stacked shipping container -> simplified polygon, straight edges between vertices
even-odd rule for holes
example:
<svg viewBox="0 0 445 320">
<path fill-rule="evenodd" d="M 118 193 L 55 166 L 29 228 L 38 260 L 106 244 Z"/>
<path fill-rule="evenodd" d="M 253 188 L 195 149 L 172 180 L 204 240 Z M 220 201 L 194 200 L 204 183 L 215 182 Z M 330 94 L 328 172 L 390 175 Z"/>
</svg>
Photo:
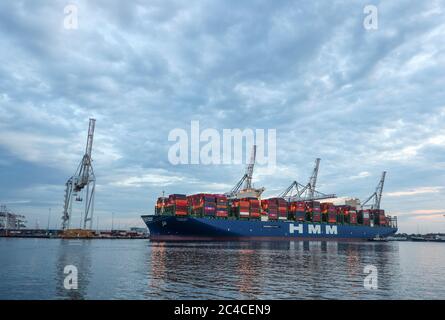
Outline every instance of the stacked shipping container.
<svg viewBox="0 0 445 320">
<path fill-rule="evenodd" d="M 284 198 L 272 198 L 261 200 L 254 198 L 246 198 L 230 200 L 224 195 L 202 194 L 197 194 L 188 196 L 181 194 L 171 194 L 168 198 L 162 197 L 158 198 L 155 210 L 157 214 L 170 214 L 180 216 L 185 216 L 190 214 L 202 217 L 208 217 L 227 218 L 229 215 L 237 218 L 252 219 L 259 219 L 262 214 L 266 215 L 270 221 L 279 220 L 310 221 L 316 223 L 324 222 L 329 223 L 371 225 L 386 226 L 390 224 L 389 218 L 385 216 L 384 210 L 358 210 L 354 207 L 347 205 L 335 206 L 332 202 L 321 203 L 317 201 L 293 201 L 288 203 Z"/>
<path fill-rule="evenodd" d="M 195 215 L 202 216 L 215 217 L 216 213 L 216 196 L 209 194 L 195 194 L 197 195 L 192 195 L 188 197 L 188 202 L 191 209 L 191 213 Z"/>
<path fill-rule="evenodd" d="M 158 214 L 162 213 L 163 209 L 165 210 L 166 204 L 167 206 L 168 198 L 164 197 L 159 197 L 157 200 L 156 206 L 155 208 L 155 212 Z"/>
<path fill-rule="evenodd" d="M 216 216 L 219 217 L 228 217 L 228 200 L 226 196 L 224 195 L 215 195 L 216 203 Z"/>
<path fill-rule="evenodd" d="M 166 213 L 169 213 L 174 214 L 180 216 L 186 216 L 188 213 L 188 201 L 186 195 L 180 194 L 173 194 L 168 197 L 166 205 L 164 209 Z"/>
<path fill-rule="evenodd" d="M 370 224 L 370 210 L 359 210 L 358 215 L 358 223 L 362 225 L 369 226 Z"/>
<path fill-rule="evenodd" d="M 306 208 L 309 217 L 309 221 L 316 222 L 321 222 L 321 213 L 320 202 L 316 201 L 310 201 L 306 202 Z"/>
<path fill-rule="evenodd" d="M 357 224 L 357 213 L 355 209 L 356 208 L 350 208 L 349 213 L 349 219 L 350 219 L 349 223 L 352 224 Z"/>
<path fill-rule="evenodd" d="M 297 221 L 305 221 L 306 219 L 306 205 L 304 201 L 298 201 L 294 202 L 290 202 L 288 207 L 289 209 L 289 219 Z"/>
<path fill-rule="evenodd" d="M 337 213 L 336 208 L 333 203 L 325 202 L 327 203 L 321 203 L 321 207 L 322 221 L 325 222 L 332 223 L 336 223 L 337 221 Z"/>
<path fill-rule="evenodd" d="M 269 219 L 274 220 L 278 219 L 283 220 L 287 220 L 288 218 L 288 204 L 286 200 L 282 198 L 271 198 L 262 201 L 267 201 L 267 207 L 269 211 Z"/>
<path fill-rule="evenodd" d="M 338 205 L 340 206 L 336 206 L 336 210 L 338 218 L 340 218 L 336 220 L 341 223 L 350 223 L 350 213 L 351 207 L 348 205 Z"/>
<path fill-rule="evenodd" d="M 384 210 L 375 209 L 370 211 L 373 217 L 374 223 L 374 225 L 379 225 L 383 226 L 386 225 L 386 218 Z"/>
<path fill-rule="evenodd" d="M 278 218 L 278 207 L 276 202 L 269 199 L 266 199 L 261 201 L 262 210 L 268 215 L 269 220 L 277 220 Z"/>
<path fill-rule="evenodd" d="M 234 208 L 235 216 L 241 218 L 249 218 L 250 204 L 248 200 L 244 199 L 236 199 L 232 204 L 232 208 Z"/>
<path fill-rule="evenodd" d="M 244 198 L 240 199 L 237 199 L 233 200 L 232 205 L 232 212 L 235 217 L 259 219 L 261 213 L 260 200 L 256 198 Z"/>
<path fill-rule="evenodd" d="M 260 218 L 260 211 L 261 213 L 260 203 L 259 199 L 255 198 L 249 198 L 250 206 L 250 217 L 253 218 L 257 219 Z"/>
</svg>

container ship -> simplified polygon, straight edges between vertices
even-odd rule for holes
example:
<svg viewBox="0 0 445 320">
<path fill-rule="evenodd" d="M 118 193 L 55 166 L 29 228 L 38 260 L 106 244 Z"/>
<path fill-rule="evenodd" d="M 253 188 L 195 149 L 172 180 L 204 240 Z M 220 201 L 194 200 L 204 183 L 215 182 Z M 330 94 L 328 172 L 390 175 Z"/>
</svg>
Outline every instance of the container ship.
<svg viewBox="0 0 445 320">
<path fill-rule="evenodd" d="M 336 198 L 335 194 L 323 194 L 315 189 L 320 159 L 316 160 L 315 168 L 307 184 L 303 185 L 295 181 L 280 196 L 262 199 L 264 188 L 256 189 L 252 187 L 252 177 L 255 158 L 255 146 L 252 157 L 243 177 L 230 192 L 223 194 L 200 193 L 191 195 L 177 194 L 159 197 L 157 200 L 154 214 L 141 216 L 150 231 L 150 239 L 156 241 L 245 240 L 368 240 L 390 236 L 397 232 L 397 218 L 386 215 L 384 210 L 380 209 L 380 204 L 385 176 L 385 171 L 375 191 L 363 204 L 357 199 L 346 200 L 345 204 L 335 205 L 331 199 Z"/>
</svg>

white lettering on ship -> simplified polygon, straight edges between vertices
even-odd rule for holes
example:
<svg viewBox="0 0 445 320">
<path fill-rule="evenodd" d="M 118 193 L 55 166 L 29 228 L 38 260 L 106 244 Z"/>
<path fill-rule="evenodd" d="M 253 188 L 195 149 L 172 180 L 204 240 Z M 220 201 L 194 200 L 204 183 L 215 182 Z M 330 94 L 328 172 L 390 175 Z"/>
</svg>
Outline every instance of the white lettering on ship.
<svg viewBox="0 0 445 320">
<path fill-rule="evenodd" d="M 333 225 L 334 226 L 326 225 L 324 230 L 322 230 L 321 225 L 313 225 L 309 224 L 308 226 L 307 224 L 307 233 L 312 234 L 322 234 L 322 231 L 324 231 L 324 234 L 331 235 L 337 235 L 338 231 L 337 226 Z M 295 225 L 291 223 L 289 225 L 289 233 L 292 234 L 298 233 L 299 234 L 303 234 L 305 233 L 304 226 L 306 225 L 302 224 Z"/>
<path fill-rule="evenodd" d="M 296 226 L 293 225 L 295 224 L 290 224 L 289 227 L 289 233 L 292 234 L 296 231 L 300 234 L 303 234 L 303 226 L 304 225 L 300 224 Z"/>
<path fill-rule="evenodd" d="M 321 234 L 321 226 L 319 225 L 309 225 L 308 229 L 308 233 L 313 234 Z"/>
<path fill-rule="evenodd" d="M 326 226 L 326 234 L 338 234 L 337 227 L 338 226 Z"/>
</svg>

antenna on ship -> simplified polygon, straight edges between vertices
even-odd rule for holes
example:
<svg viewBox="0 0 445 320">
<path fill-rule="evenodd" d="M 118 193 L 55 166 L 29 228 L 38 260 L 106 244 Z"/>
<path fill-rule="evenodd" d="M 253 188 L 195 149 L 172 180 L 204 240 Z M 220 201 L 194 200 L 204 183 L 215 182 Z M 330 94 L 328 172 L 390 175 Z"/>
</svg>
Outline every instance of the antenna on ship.
<svg viewBox="0 0 445 320">
<path fill-rule="evenodd" d="M 81 227 L 82 225 L 82 216 L 83 218 L 83 228 L 86 229 L 88 221 L 90 230 L 92 227 L 92 223 L 94 208 L 95 182 L 95 177 L 92 165 L 92 150 L 95 125 L 96 119 L 90 119 L 85 153 L 74 175 L 67 180 L 66 184 L 64 205 L 64 209 L 62 219 L 62 229 L 64 230 L 69 229 L 72 213 L 73 200 L 78 201 L 84 201 L 80 196 L 76 195 L 85 189 L 85 205 L 83 213 L 81 215 Z"/>
<path fill-rule="evenodd" d="M 300 200 L 303 201 L 308 201 L 325 199 L 336 198 L 336 194 L 325 194 L 316 190 L 316 185 L 319 171 L 319 167 L 321 159 L 316 157 L 314 168 L 307 184 L 305 185 L 298 183 L 300 182 L 295 181 L 285 190 L 279 195 L 279 197 L 286 198 L 290 201 Z"/>
<path fill-rule="evenodd" d="M 257 189 L 253 188 L 252 184 L 253 174 L 256 158 L 256 145 L 253 145 L 251 155 L 250 161 L 243 176 L 237 183 L 231 191 L 225 194 L 227 196 L 230 198 L 253 197 L 259 198 L 265 189 L 263 188 Z M 242 190 L 241 188 L 244 182 L 244 187 Z"/>
<path fill-rule="evenodd" d="M 372 203 L 371 205 L 371 209 L 380 209 L 380 205 L 382 196 L 383 189 L 386 176 L 386 171 L 383 171 L 381 178 L 378 185 L 377 185 L 376 189 L 372 195 L 366 200 L 362 203 L 361 208 L 365 207 L 365 205 L 370 206 L 366 204 L 373 199 L 374 199 L 373 205 Z"/>
</svg>

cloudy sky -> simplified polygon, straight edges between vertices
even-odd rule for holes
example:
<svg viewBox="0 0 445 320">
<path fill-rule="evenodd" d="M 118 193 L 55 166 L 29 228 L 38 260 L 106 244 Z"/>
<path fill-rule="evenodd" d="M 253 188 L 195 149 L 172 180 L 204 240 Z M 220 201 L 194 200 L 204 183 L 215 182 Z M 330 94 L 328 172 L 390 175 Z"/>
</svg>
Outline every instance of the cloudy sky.
<svg viewBox="0 0 445 320">
<path fill-rule="evenodd" d="M 63 1 L 15 1 L 0 2 L 0 203 L 27 216 L 30 226 L 46 227 L 50 207 L 52 226 L 60 225 L 65 182 L 74 172 L 83 154 L 89 117 L 97 118 L 93 155 L 97 180 L 96 213 L 101 227 L 111 227 L 111 212 L 115 214 L 115 226 L 126 227 L 142 224 L 138 215 L 150 212 L 159 193 L 226 192 L 242 175 L 245 165 L 172 165 L 168 160 L 168 133 L 175 128 L 189 129 L 192 120 L 199 120 L 201 128 L 228 129 L 277 129 L 277 166 L 274 171 L 259 167 L 254 183 L 267 188 L 266 195 L 276 195 L 294 180 L 307 181 L 316 156 L 322 158 L 319 179 L 320 191 L 364 199 L 373 192 L 383 170 L 388 171 L 382 206 L 391 214 L 398 215 L 402 232 L 422 232 L 445 231 L 445 1 L 171 1 L 163 0 L 122 2 L 117 0 Z M 378 30 L 368 30 L 363 27 L 364 7 L 369 4 L 377 5 Z M 78 11 L 78 29 L 67 29 L 65 7 L 74 4 Z"/>
</svg>

